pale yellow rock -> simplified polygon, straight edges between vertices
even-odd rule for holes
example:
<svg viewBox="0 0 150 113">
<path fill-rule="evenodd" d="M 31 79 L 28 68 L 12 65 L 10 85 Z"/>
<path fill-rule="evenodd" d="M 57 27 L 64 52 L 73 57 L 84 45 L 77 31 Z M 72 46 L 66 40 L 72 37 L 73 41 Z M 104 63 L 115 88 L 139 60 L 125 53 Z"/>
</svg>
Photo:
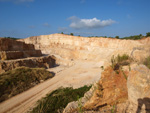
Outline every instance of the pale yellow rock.
<svg viewBox="0 0 150 113">
<path fill-rule="evenodd" d="M 47 35 L 35 36 L 24 39 L 19 40 L 22 41 L 23 41 L 28 44 L 32 44 L 34 45 L 36 49 L 40 49 L 41 50 L 43 54 L 53 54 L 61 56 L 62 58 L 69 59 L 75 59 L 88 60 L 92 60 L 99 61 L 103 59 L 106 59 L 110 61 L 112 55 L 124 54 L 125 53 L 137 60 L 142 59 L 144 50 L 149 47 L 144 44 L 150 45 L 150 38 L 148 38 L 141 40 L 124 40 L 108 38 L 104 38 L 100 37 L 98 38 L 94 37 L 90 38 L 85 37 L 73 36 L 62 34 L 50 34 L 52 35 Z M 144 57 L 148 56 L 149 54 L 148 52 L 144 52 Z M 143 48 L 144 49 L 139 49 L 139 48 Z M 138 50 L 138 54 L 137 52 Z"/>
</svg>

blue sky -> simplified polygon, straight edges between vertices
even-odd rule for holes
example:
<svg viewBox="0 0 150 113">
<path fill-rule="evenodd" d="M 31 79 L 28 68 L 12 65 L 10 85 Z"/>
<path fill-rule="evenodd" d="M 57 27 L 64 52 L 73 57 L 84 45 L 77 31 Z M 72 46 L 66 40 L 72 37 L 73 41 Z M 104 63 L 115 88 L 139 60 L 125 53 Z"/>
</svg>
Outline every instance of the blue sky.
<svg viewBox="0 0 150 113">
<path fill-rule="evenodd" d="M 7 36 L 20 38 L 24 38 L 32 36 L 44 35 L 63 32 L 67 34 L 74 33 L 74 35 L 89 36 L 110 36 L 114 37 L 118 35 L 118 36 L 122 37 L 141 34 L 145 35 L 147 31 L 150 32 L 150 0 L 0 0 L 0 37 L 7 37 Z"/>
</svg>

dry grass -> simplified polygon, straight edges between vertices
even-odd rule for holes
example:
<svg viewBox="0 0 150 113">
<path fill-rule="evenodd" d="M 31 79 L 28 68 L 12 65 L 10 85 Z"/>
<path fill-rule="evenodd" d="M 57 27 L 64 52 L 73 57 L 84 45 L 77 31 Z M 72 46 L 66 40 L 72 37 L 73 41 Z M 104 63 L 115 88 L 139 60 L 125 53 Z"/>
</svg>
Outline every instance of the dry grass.
<svg viewBox="0 0 150 113">
<path fill-rule="evenodd" d="M 122 56 L 119 55 L 115 57 L 113 55 L 111 59 L 112 67 L 114 70 L 118 70 L 121 66 L 128 65 L 130 64 L 131 60 L 131 59 L 127 54 L 123 54 Z"/>
<path fill-rule="evenodd" d="M 24 67 L 21 67 L 17 68 L 13 70 L 11 70 L 7 72 L 0 74 L 0 102 L 1 102 L 7 99 L 24 91 L 32 87 L 41 82 L 41 80 L 45 80 L 49 78 L 53 77 L 52 73 L 48 72 L 46 69 L 42 68 L 32 68 Z"/>
</svg>

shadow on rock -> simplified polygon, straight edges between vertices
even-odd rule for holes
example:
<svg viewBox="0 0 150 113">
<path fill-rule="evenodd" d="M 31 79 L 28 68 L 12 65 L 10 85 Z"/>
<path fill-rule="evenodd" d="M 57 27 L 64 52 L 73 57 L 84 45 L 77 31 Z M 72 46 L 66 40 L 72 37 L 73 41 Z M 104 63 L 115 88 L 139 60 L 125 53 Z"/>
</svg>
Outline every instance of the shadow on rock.
<svg viewBox="0 0 150 113">
<path fill-rule="evenodd" d="M 141 113 L 142 108 L 145 106 L 145 109 L 146 113 L 150 113 L 150 98 L 146 98 L 148 97 L 142 99 L 140 99 L 142 98 L 138 99 L 138 107 L 136 113 Z"/>
</svg>

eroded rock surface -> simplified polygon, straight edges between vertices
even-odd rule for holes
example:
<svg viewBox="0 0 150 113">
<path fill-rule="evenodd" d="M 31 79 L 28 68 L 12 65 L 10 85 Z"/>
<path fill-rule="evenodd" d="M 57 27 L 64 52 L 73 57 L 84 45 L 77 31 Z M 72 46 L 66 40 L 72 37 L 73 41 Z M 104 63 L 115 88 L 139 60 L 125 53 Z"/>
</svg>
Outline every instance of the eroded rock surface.
<svg viewBox="0 0 150 113">
<path fill-rule="evenodd" d="M 5 60 L 16 59 L 30 57 L 37 57 L 42 56 L 41 51 L 39 50 L 35 50 L 34 45 L 32 44 L 25 44 L 24 42 L 16 41 L 11 39 L 5 38 L 0 38 L 0 60 Z"/>
<path fill-rule="evenodd" d="M 127 87 L 126 83 L 127 81 L 125 77 L 126 74 L 126 76 L 128 75 L 127 72 L 122 72 L 120 69 L 118 73 L 117 73 L 111 68 L 113 67 L 108 67 L 102 74 L 101 79 L 98 84 L 98 88 L 97 89 L 94 93 L 91 99 L 86 103 L 85 102 L 84 108 L 87 109 L 96 109 L 100 108 L 104 106 L 117 104 L 123 102 L 128 99 Z"/>
<path fill-rule="evenodd" d="M 21 66 L 29 67 L 36 68 L 34 67 L 47 68 L 45 69 L 53 67 L 55 64 L 55 58 L 52 56 L 44 56 L 42 57 L 35 57 L 22 59 L 12 60 L 4 61 L 0 61 L 0 73 L 6 72 L 6 71 L 14 69 Z"/>
<path fill-rule="evenodd" d="M 140 52 L 146 51 L 144 56 L 147 56 L 148 54 L 147 50 L 145 50 L 145 43 L 146 45 L 149 41 L 150 42 L 149 38 L 141 40 L 142 41 L 128 40 L 124 40 L 108 38 L 101 38 L 103 37 L 97 38 L 92 38 L 73 36 L 61 34 L 53 34 L 51 35 L 47 35 L 35 36 L 24 39 L 19 40 L 22 41 L 26 42 L 24 43 L 32 44 L 34 45 L 36 49 L 40 49 L 41 50 L 43 54 L 53 54 L 58 55 L 65 59 L 77 59 L 86 60 L 99 61 L 103 59 L 105 59 L 110 60 L 111 56 L 120 54 L 120 55 L 125 53 L 129 55 L 129 56 L 132 55 L 135 60 L 137 55 L 142 57 L 142 53 L 141 55 Z M 137 48 L 139 48 L 137 53 L 136 54 L 134 53 Z"/>
<path fill-rule="evenodd" d="M 137 111 L 137 112 L 141 112 L 142 110 L 142 113 L 145 112 L 150 112 L 150 70 L 144 65 L 140 65 L 136 67 L 129 73 L 128 81 L 127 86 L 128 84 L 128 89 L 129 101 L 133 104 L 134 104 L 139 107 Z"/>
</svg>

